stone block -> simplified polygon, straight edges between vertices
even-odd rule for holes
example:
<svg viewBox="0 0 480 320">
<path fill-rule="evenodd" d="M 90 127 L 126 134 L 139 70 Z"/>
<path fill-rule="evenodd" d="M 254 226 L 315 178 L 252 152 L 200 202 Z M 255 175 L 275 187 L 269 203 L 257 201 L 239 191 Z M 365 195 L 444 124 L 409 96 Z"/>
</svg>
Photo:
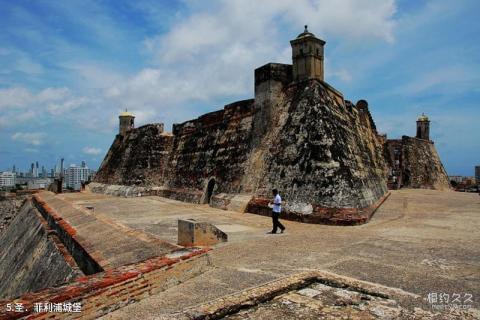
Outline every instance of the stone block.
<svg viewBox="0 0 480 320">
<path fill-rule="evenodd" d="M 184 220 L 180 219 L 178 221 L 178 244 L 182 246 L 208 246 L 216 244 L 220 242 L 227 242 L 228 238 L 227 234 L 222 231 L 215 226 L 209 223 L 197 221 L 193 219 L 188 219 Z"/>
</svg>

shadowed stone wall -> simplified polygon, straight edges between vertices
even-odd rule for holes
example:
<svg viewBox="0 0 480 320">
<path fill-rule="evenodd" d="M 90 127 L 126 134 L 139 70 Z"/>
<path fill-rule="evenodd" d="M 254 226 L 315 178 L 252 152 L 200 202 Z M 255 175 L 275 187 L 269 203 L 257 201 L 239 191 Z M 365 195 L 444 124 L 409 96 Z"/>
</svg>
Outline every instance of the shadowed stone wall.
<svg viewBox="0 0 480 320">
<path fill-rule="evenodd" d="M 83 275 L 79 269 L 67 263 L 53 239 L 54 235 L 49 234 L 42 223 L 36 210 L 32 205 L 30 201 L 26 201 L 15 218 L 4 232 L 0 236 L 0 280 L 0 299 L 5 298 L 14 298 L 24 293 L 58 285 Z"/>
</svg>

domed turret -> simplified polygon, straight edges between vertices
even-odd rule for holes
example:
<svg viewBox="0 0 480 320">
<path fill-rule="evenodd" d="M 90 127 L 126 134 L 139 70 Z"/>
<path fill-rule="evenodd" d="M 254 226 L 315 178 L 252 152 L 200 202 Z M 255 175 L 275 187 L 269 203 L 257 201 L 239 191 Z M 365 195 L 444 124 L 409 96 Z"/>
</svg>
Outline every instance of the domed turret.
<svg viewBox="0 0 480 320">
<path fill-rule="evenodd" d="M 303 33 L 299 34 L 296 39 L 290 41 L 292 48 L 293 72 L 293 80 L 298 81 L 315 78 L 314 79 L 324 80 L 324 69 L 323 62 L 325 41 L 316 38 L 314 34 L 308 31 L 308 26 L 306 25 Z"/>
<path fill-rule="evenodd" d="M 418 117 L 418 120 L 416 121 L 429 121 L 429 119 L 423 112 L 422 115 Z"/>
<path fill-rule="evenodd" d="M 119 116 L 119 134 L 123 136 L 125 136 L 128 131 L 134 128 L 134 120 L 135 116 L 126 109 L 124 110 L 126 111 L 121 112 Z"/>
<path fill-rule="evenodd" d="M 306 25 L 303 27 L 305 28 L 303 33 L 299 34 L 297 37 L 297 39 L 307 37 L 314 37 L 316 36 L 312 33 L 308 31 L 308 26 Z"/>
<path fill-rule="evenodd" d="M 416 138 L 420 139 L 429 140 L 429 124 L 430 122 L 428 117 L 423 113 L 422 114 L 422 115 L 418 117 L 417 122 L 417 131 Z"/>
</svg>

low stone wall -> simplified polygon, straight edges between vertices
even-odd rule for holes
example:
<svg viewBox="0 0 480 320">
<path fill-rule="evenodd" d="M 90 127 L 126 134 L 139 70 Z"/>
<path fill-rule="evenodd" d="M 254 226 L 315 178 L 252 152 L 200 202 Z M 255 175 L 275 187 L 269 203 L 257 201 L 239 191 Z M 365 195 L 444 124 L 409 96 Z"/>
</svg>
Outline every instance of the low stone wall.
<svg viewBox="0 0 480 320">
<path fill-rule="evenodd" d="M 29 319 L 95 319 L 114 310 L 135 302 L 185 281 L 204 272 L 210 264 L 206 253 L 208 249 L 186 250 L 160 257 L 149 259 L 142 262 L 121 267 L 96 274 L 79 278 L 72 283 L 58 287 L 46 289 L 35 293 L 27 294 L 11 301 L 6 300 L 0 301 L 0 319 L 17 319 L 25 317 Z M 80 312 L 48 312 L 48 308 L 60 310 L 66 306 L 72 308 L 73 304 L 80 307 Z M 23 312 L 6 311 L 5 305 L 19 303 L 25 308 Z M 41 311 L 37 312 L 40 305 Z"/>
<path fill-rule="evenodd" d="M 391 194 L 387 193 L 372 205 L 364 208 L 330 208 L 313 205 L 306 205 L 301 207 L 295 206 L 289 206 L 287 202 L 283 205 L 282 212 L 280 217 L 287 220 L 297 221 L 307 223 L 311 223 L 335 225 L 356 225 L 363 224 L 369 221 L 375 212 L 380 206 Z M 247 212 L 266 216 L 271 216 L 272 209 L 268 205 L 271 201 L 271 199 L 259 198 L 252 198 L 246 209 Z"/>
<path fill-rule="evenodd" d="M 138 186 L 116 185 L 103 184 L 101 183 L 93 182 L 88 185 L 88 188 L 91 192 L 109 195 L 123 197 L 158 196 L 191 203 L 200 203 L 204 192 L 184 189 L 170 189 L 159 186 L 152 186 L 146 187 Z"/>
<path fill-rule="evenodd" d="M 157 195 L 161 188 L 159 187 L 142 187 L 136 186 L 116 185 L 112 185 L 93 182 L 87 185 L 91 192 L 98 193 L 109 195 L 125 197 L 134 197 L 152 195 Z"/>
</svg>

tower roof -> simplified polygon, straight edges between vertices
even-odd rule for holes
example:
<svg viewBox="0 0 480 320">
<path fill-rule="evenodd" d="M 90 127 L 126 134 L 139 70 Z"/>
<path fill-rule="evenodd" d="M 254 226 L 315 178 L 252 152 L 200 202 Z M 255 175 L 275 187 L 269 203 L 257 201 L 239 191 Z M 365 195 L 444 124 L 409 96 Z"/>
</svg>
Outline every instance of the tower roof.
<svg viewBox="0 0 480 320">
<path fill-rule="evenodd" d="M 124 110 L 126 111 L 121 112 L 119 116 L 122 117 L 134 117 L 134 115 L 126 109 Z"/>
<path fill-rule="evenodd" d="M 423 112 L 422 115 L 418 117 L 418 120 L 416 121 L 429 121 L 429 119 Z"/>
<path fill-rule="evenodd" d="M 297 40 L 299 38 L 311 37 L 315 37 L 316 36 L 312 33 L 308 31 L 308 25 L 303 26 L 305 27 L 304 32 L 303 32 L 297 36 Z"/>
<path fill-rule="evenodd" d="M 292 44 L 292 45 L 305 42 L 309 42 L 311 41 L 320 43 L 321 45 L 325 45 L 326 42 L 325 41 L 318 38 L 312 33 L 308 31 L 308 27 L 309 26 L 305 25 L 305 30 L 294 39 L 289 42 Z"/>
</svg>

